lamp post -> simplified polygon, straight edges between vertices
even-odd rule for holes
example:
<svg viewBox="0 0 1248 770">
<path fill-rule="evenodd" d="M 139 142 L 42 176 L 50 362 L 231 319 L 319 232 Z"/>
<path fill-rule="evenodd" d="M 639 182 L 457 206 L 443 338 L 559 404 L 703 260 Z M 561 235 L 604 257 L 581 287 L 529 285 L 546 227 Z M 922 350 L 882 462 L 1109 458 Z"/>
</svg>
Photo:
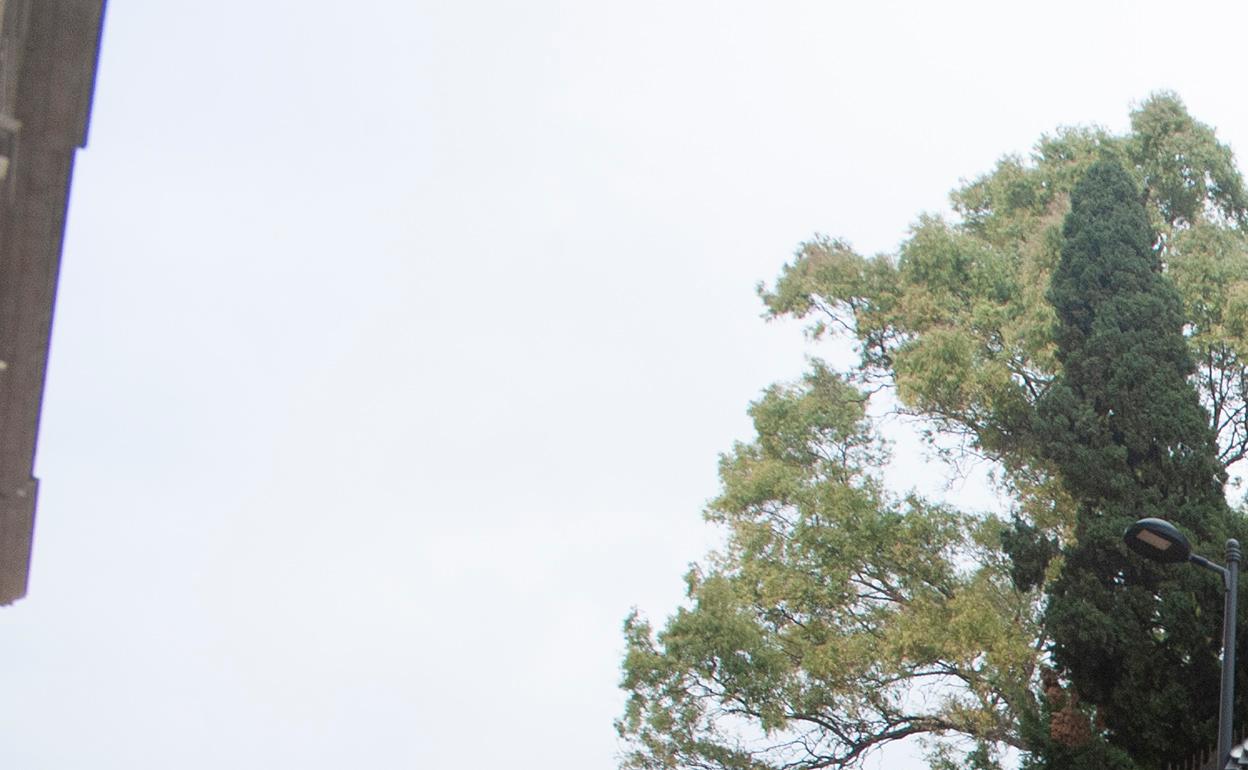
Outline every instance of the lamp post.
<svg viewBox="0 0 1248 770">
<path fill-rule="evenodd" d="M 1189 562 L 1223 576 L 1224 598 L 1222 674 L 1217 750 L 1218 768 L 1226 768 L 1231 758 L 1232 726 L 1232 713 L 1234 697 L 1235 644 L 1238 577 L 1241 554 L 1239 542 L 1233 538 L 1226 541 L 1226 567 L 1219 565 L 1202 556 L 1192 553 L 1189 541 L 1175 526 L 1164 520 L 1156 518 L 1143 518 L 1131 525 L 1122 536 L 1126 545 L 1138 554 L 1155 561 L 1166 563 Z"/>
</svg>

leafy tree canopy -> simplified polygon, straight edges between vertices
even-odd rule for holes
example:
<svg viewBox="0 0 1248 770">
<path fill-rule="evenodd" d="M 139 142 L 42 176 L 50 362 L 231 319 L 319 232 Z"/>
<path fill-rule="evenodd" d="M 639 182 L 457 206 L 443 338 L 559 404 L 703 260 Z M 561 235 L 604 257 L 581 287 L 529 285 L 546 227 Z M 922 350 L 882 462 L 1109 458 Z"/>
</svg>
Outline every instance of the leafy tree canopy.
<svg viewBox="0 0 1248 770">
<path fill-rule="evenodd" d="M 1201 752 L 1216 733 L 1221 625 L 1201 620 L 1220 615 L 1221 586 L 1204 573 L 1161 567 L 1128 553 L 1120 539 L 1129 523 L 1142 516 L 1167 518 L 1191 534 L 1200 552 L 1218 554 L 1232 523 L 1223 492 L 1224 474 L 1209 419 L 1188 379 L 1195 369 L 1183 332 L 1182 302 L 1163 273 L 1136 185 L 1116 161 L 1095 162 L 1074 189 L 1058 267 L 1052 275 L 1049 298 L 1058 315 L 1056 355 L 1063 368 L 1038 401 L 1034 424 L 1039 447 L 1077 503 L 1076 536 L 1065 550 L 1065 567 L 1050 589 L 1044 624 L 1053 638 L 1053 658 L 1086 702 L 1094 706 L 1106 738 L 1127 750 L 1141 767 L 1162 767 Z"/>
<path fill-rule="evenodd" d="M 636 612 L 626 623 L 625 714 L 618 723 L 630 768 L 854 768 L 870 750 L 894 740 L 926 735 L 933 767 L 992 768 L 1011 745 L 1035 768 L 1151 768 L 1142 735 L 1162 711 L 1202 694 L 1219 628 L 1207 620 L 1218 594 L 1199 573 L 1171 574 L 1127 558 L 1118 542 L 1122 521 L 1142 502 L 1160 511 L 1186 494 L 1187 508 L 1176 516 L 1204 546 L 1227 532 L 1221 472 L 1248 455 L 1248 197 L 1229 150 L 1170 93 L 1140 104 L 1123 136 L 1092 128 L 1067 128 L 1041 139 L 1028 159 L 1008 156 L 990 173 L 952 192 L 954 218 L 922 215 L 896 254 L 863 256 L 840 238 L 817 237 L 802 245 L 773 286 L 759 288 L 770 315 L 805 318 L 812 337 L 843 334 L 857 342 L 858 362 L 842 375 L 818 363 L 800 385 L 771 387 L 750 409 L 758 436 L 721 459 L 722 493 L 710 504 L 707 518 L 728 528 L 728 546 L 688 575 L 688 604 L 657 630 Z M 865 416 L 866 394 L 888 389 L 950 460 L 990 460 L 1013 511 L 1009 522 L 883 491 L 880 447 Z M 1103 298 L 1084 292 L 1099 268 L 1071 256 L 1095 234 L 1101 214 L 1079 226 L 1071 205 L 1081 197 L 1132 203 L 1109 234 L 1127 268 Z M 1137 723 L 1129 693 L 1145 672 L 1122 666 L 1122 655 L 1139 653 L 1186 667 L 1187 679 L 1161 693 Z M 1118 169 L 1113 194 L 1076 190 L 1096 164 Z M 1208 715 L 1196 708 L 1180 727 L 1184 750 L 1203 733 Z M 1123 303 L 1117 339 L 1103 307 L 1128 289 L 1144 304 Z M 1150 418 L 1136 408 L 1150 387 L 1171 400 Z M 1103 638 L 1120 644 L 1080 670 L 1081 656 Z M 1111 606 L 1119 584 L 1131 587 L 1124 611 Z M 1091 596 L 1092 615 L 1072 605 L 1078 596 Z"/>
<path fill-rule="evenodd" d="M 1220 459 L 1230 466 L 1248 453 L 1248 367 L 1248 239 L 1242 225 L 1248 215 L 1248 196 L 1229 149 L 1218 142 L 1212 129 L 1192 119 L 1176 96 L 1160 93 L 1133 112 L 1130 133 L 1115 136 L 1100 129 L 1068 128 L 1042 138 L 1028 160 L 1006 156 L 993 171 L 951 193 L 956 222 L 935 215 L 922 215 L 896 255 L 859 256 L 846 241 L 820 236 L 802 245 L 772 288 L 759 288 L 770 314 L 808 319 L 815 338 L 829 331 L 845 332 L 858 341 L 861 357 L 855 372 L 865 380 L 894 387 L 907 410 L 934 422 L 940 432 L 968 439 L 972 448 L 1018 472 L 1034 465 L 1035 450 L 1026 431 L 1036 401 L 1060 369 L 1054 335 L 1057 319 L 1045 296 L 1063 244 L 1062 226 L 1075 182 L 1098 160 L 1118 160 L 1140 191 L 1159 257 L 1181 295 L 1189 347 L 1199 367 L 1194 381 L 1219 437 Z"/>
<path fill-rule="evenodd" d="M 619 729 L 633 744 L 627 767 L 812 768 L 853 765 L 875 746 L 909 736 L 948 732 L 965 736 L 986 767 L 991 765 L 1002 745 L 1022 746 L 1014 713 L 1030 702 L 1029 683 L 1035 673 L 1035 596 L 1015 591 L 1008 576 L 1010 566 L 996 548 L 1001 525 L 914 498 L 892 499 L 872 474 L 882 452 L 865 416 L 865 395 L 819 363 L 798 386 L 771 388 L 750 410 L 758 436 L 754 442 L 739 445 L 721 461 L 722 494 L 711 503 L 707 516 L 729 528 L 727 550 L 687 576 L 690 606 L 679 611 L 657 635 L 636 613 L 625 624 L 628 647 L 623 687 L 631 694 Z"/>
</svg>

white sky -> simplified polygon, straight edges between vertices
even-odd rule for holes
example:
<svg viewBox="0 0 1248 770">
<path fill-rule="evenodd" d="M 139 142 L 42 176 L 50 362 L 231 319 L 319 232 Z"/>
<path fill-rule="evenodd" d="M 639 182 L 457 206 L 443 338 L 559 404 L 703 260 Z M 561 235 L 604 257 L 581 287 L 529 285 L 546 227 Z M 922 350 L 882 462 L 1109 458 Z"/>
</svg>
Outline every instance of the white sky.
<svg viewBox="0 0 1248 770">
<path fill-rule="evenodd" d="M 764 324 L 753 285 L 773 279 L 797 243 L 817 230 L 848 238 L 863 251 L 892 250 L 921 211 L 943 211 L 948 190 L 1061 124 L 1096 122 L 1121 130 L 1131 103 L 1169 87 L 1236 149 L 1248 147 L 1242 80 L 1243 7 L 1164 3 L 545 2 L 110 1 L 88 150 L 78 156 L 37 469 L 42 485 L 30 597 L 0 612 L 0 767 L 30 770 L 497 767 L 549 770 L 614 768 L 621 621 L 634 604 L 659 622 L 678 602 L 684 568 L 717 540 L 699 512 L 716 490 L 716 455 L 750 434 L 744 408 L 768 383 L 800 374 L 805 354 L 838 355 L 833 346 L 809 347 L 794 324 Z M 906 480 L 939 491 L 941 475 L 903 441 L 900 462 Z M 953 488 L 951 498 L 980 506 L 988 498 L 972 484 Z M 884 767 L 915 767 L 905 749 L 887 755 Z"/>
</svg>

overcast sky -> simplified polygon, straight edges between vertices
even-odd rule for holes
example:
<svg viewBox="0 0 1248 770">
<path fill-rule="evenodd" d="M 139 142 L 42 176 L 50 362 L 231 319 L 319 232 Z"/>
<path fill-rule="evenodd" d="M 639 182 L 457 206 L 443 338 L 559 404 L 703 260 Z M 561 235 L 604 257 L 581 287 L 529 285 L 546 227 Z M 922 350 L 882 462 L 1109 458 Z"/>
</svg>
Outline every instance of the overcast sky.
<svg viewBox="0 0 1248 770">
<path fill-rule="evenodd" d="M 716 490 L 716 455 L 750 434 L 744 408 L 767 384 L 800 375 L 806 355 L 843 356 L 834 345 L 808 346 L 796 325 L 763 323 L 754 284 L 772 280 L 798 243 L 817 231 L 847 238 L 863 252 L 892 251 L 921 211 L 945 211 L 948 190 L 1063 123 L 1125 128 L 1130 105 L 1158 89 L 1174 89 L 1238 151 L 1248 147 L 1248 111 L 1242 91 L 1244 10 L 1197 4 L 953 2 L 383 2 L 110 0 L 88 147 L 77 160 L 38 457 L 41 494 L 29 597 L 0 612 L 0 766 L 16 770 L 426 768 L 608 769 L 615 766 L 621 621 L 634 605 L 658 622 L 680 601 L 683 571 L 717 541 L 699 511 Z M 921 489 L 941 493 L 943 473 L 902 442 L 898 462 Z M 974 482 L 942 492 L 966 506 L 989 504 Z M 917 767 L 904 747 L 876 765 Z"/>
</svg>

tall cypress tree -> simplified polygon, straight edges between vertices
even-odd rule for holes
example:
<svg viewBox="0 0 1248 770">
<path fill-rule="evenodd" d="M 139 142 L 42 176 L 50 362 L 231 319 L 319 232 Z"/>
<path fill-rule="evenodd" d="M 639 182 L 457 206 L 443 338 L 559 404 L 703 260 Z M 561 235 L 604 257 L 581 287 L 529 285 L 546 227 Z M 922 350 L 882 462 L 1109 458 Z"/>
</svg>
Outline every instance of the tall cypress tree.
<svg viewBox="0 0 1248 770">
<path fill-rule="evenodd" d="M 1053 276 L 1048 297 L 1058 315 L 1058 356 L 1064 370 L 1038 404 L 1036 425 L 1042 449 L 1079 505 L 1075 543 L 1066 549 L 1063 571 L 1051 588 L 1045 621 L 1054 643 L 1052 656 L 1082 703 L 1094 705 L 1102 739 L 1125 751 L 1140 768 L 1157 768 L 1210 748 L 1216 737 L 1222 593 L 1217 577 L 1192 568 L 1155 565 L 1127 552 L 1120 541 L 1125 527 L 1141 516 L 1165 517 L 1183 529 L 1202 553 L 1218 557 L 1231 520 L 1223 494 L 1225 478 L 1207 416 L 1187 378 L 1195 370 L 1184 339 L 1181 299 L 1163 273 L 1138 189 L 1121 166 L 1105 160 L 1092 166 L 1073 191 L 1060 263 Z M 1066 746 L 1058 765 L 1077 766 L 1078 746 Z"/>
</svg>

